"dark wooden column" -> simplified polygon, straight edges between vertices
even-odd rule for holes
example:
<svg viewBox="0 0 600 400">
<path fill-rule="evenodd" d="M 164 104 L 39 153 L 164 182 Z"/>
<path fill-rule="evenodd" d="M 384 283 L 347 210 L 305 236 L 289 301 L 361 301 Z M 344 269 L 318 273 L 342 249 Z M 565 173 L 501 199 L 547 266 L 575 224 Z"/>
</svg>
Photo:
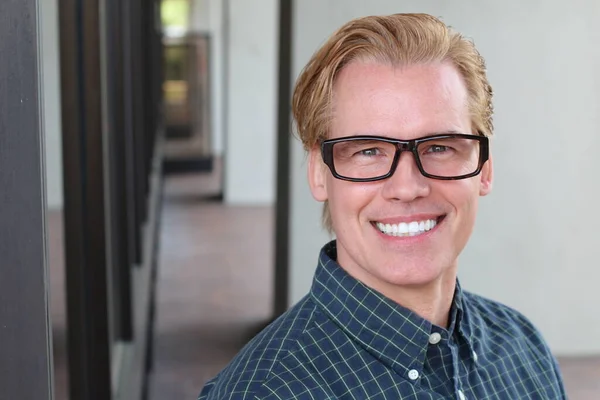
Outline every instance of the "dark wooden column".
<svg viewBox="0 0 600 400">
<path fill-rule="evenodd" d="M 64 198 L 68 347 L 70 394 L 71 400 L 110 400 L 112 395 L 111 383 L 110 337 L 108 308 L 107 271 L 105 186 L 103 116 L 101 53 L 102 49 L 101 30 L 100 0 L 59 0 L 60 23 L 61 75 L 64 175 Z"/>
</svg>

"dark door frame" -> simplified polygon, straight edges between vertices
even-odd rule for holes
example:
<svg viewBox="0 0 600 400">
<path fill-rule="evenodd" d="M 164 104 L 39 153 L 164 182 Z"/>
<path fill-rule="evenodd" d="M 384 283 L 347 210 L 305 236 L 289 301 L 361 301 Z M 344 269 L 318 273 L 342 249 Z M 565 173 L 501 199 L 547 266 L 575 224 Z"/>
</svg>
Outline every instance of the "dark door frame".
<svg viewBox="0 0 600 400">
<path fill-rule="evenodd" d="M 275 318 L 286 311 L 289 306 L 289 244 L 290 198 L 290 167 L 291 109 L 292 81 L 292 58 L 293 50 L 292 45 L 294 0 L 279 0 L 279 55 L 277 140 L 276 157 L 277 155 L 276 200 L 274 274 L 274 290 L 273 313 Z"/>
<path fill-rule="evenodd" d="M 53 373 L 51 327 L 49 312 L 45 209 L 46 205 L 42 97 L 40 30 L 37 0 L 0 1 L 0 52 L 3 56 L 0 65 L 0 400 L 25 399 L 49 400 L 53 398 Z"/>
</svg>

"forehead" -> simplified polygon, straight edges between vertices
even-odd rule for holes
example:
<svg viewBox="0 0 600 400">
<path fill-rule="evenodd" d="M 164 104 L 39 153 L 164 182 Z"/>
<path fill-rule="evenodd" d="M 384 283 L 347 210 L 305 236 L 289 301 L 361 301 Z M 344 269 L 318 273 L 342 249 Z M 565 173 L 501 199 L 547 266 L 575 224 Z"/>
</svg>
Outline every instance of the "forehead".
<svg viewBox="0 0 600 400">
<path fill-rule="evenodd" d="M 462 78 L 454 66 L 448 63 L 442 63 L 396 67 L 370 62 L 355 61 L 344 67 L 340 72 L 334 85 L 333 106 L 333 116 L 330 133 L 331 138 L 356 135 L 377 135 L 405 139 L 410 139 L 431 134 L 451 131 L 465 133 L 470 133 L 471 127 L 466 88 Z"/>
</svg>

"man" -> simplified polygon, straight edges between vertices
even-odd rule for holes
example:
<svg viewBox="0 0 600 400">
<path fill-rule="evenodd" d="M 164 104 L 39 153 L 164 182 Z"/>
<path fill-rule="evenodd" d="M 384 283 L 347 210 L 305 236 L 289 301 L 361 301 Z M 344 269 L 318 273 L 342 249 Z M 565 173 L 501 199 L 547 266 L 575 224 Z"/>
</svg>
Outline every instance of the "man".
<svg viewBox="0 0 600 400">
<path fill-rule="evenodd" d="M 491 192 L 493 171 L 488 139 L 492 134 L 492 90 L 487 81 L 484 62 L 472 43 L 430 15 L 402 14 L 383 17 L 368 17 L 348 22 L 329 39 L 310 61 L 297 82 L 293 100 L 293 111 L 300 137 L 308 153 L 308 181 L 315 200 L 325 203 L 324 223 L 337 238 L 322 249 L 310 294 L 253 339 L 216 378 L 206 385 L 199 399 L 566 399 L 557 364 L 540 334 L 525 317 L 508 307 L 464 291 L 457 280 L 458 257 L 472 232 L 479 198 Z"/>
</svg>

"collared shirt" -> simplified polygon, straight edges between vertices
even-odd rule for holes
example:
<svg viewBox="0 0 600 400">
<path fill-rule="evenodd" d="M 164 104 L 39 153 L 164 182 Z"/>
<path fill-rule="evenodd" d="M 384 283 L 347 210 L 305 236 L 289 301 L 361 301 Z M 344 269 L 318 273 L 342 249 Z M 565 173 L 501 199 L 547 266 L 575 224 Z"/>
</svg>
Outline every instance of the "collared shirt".
<svg viewBox="0 0 600 400">
<path fill-rule="evenodd" d="M 455 399 L 459 400 L 470 399 L 538 399 L 542 400 L 567 399 L 557 363 L 540 334 L 526 318 L 513 309 L 462 290 L 457 283 L 447 330 L 434 325 L 353 278 L 335 262 L 336 250 L 334 240 L 322 249 L 310 293 L 249 342 L 224 370 L 206 384 L 198 400 L 249 399 L 255 400 L 272 399 L 290 400 L 297 399 Z"/>
</svg>

